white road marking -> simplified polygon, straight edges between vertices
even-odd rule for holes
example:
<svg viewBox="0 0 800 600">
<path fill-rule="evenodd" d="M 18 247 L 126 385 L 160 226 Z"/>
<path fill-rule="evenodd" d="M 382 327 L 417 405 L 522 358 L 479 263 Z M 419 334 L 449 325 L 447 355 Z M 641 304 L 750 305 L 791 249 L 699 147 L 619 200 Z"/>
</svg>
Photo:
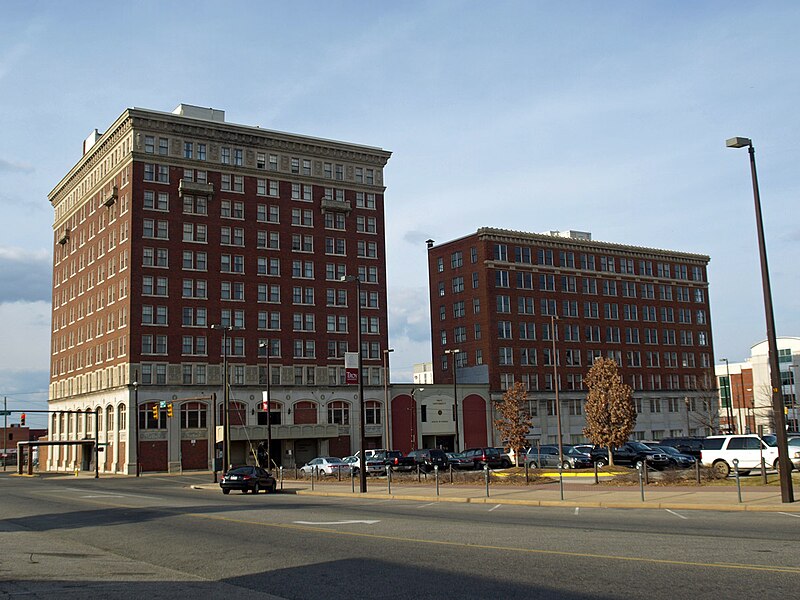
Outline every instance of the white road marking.
<svg viewBox="0 0 800 600">
<path fill-rule="evenodd" d="M 579 514 L 579 507 L 575 507 L 575 509 L 574 514 L 577 515 Z"/>
<path fill-rule="evenodd" d="M 494 508 L 489 509 L 489 512 L 491 512 L 495 510 L 501 506 L 502 505 L 498 504 L 493 507 Z"/>
<path fill-rule="evenodd" d="M 88 495 L 80 496 L 83 498 L 118 498 L 125 497 L 124 495 L 118 494 L 100 494 L 96 495 Z"/>
<path fill-rule="evenodd" d="M 682 519 L 688 520 L 688 517 L 685 516 L 673 511 L 669 509 L 665 509 L 666 511 L 667 512 Z"/>
<path fill-rule="evenodd" d="M 789 513 L 785 512 L 780 512 L 779 514 L 797 518 L 800 518 L 800 514 Z"/>
<path fill-rule="evenodd" d="M 430 506 L 436 504 L 436 502 L 430 502 L 421 505 L 417 505 L 417 508 L 420 508 Z"/>
<path fill-rule="evenodd" d="M 380 522 L 380 520 L 344 520 L 340 521 L 317 522 L 305 521 L 292 521 L 296 524 L 309 525 L 329 525 L 352 524 L 374 524 Z"/>
</svg>

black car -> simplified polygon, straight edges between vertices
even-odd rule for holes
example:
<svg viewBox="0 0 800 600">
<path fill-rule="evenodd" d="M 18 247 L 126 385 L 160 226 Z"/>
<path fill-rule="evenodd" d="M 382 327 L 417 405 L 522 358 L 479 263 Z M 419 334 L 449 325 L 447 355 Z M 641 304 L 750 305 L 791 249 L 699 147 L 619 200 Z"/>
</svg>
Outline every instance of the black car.
<svg viewBox="0 0 800 600">
<path fill-rule="evenodd" d="M 670 467 L 677 468 L 690 468 L 694 466 L 696 462 L 695 457 L 682 453 L 672 446 L 657 444 L 648 444 L 646 445 L 655 450 L 660 451 L 666 454 L 670 463 Z"/>
<path fill-rule="evenodd" d="M 698 437 L 672 437 L 659 440 L 659 445 L 664 446 L 670 446 L 677 449 L 680 453 L 689 455 L 699 459 L 704 445 L 704 438 Z"/>
<path fill-rule="evenodd" d="M 463 452 L 464 457 L 471 463 L 473 469 L 483 469 L 487 464 L 490 469 L 500 468 L 504 468 L 505 461 L 502 452 L 496 448 L 489 447 L 483 448 L 472 448 L 468 449 Z"/>
<path fill-rule="evenodd" d="M 277 487 L 277 483 L 274 477 L 266 470 L 255 466 L 240 466 L 232 468 L 222 476 L 220 484 L 223 494 L 229 494 L 231 490 L 239 490 L 246 494 L 249 491 L 256 494 L 263 489 L 268 493 L 274 493 Z"/>
<path fill-rule="evenodd" d="M 407 454 L 407 458 L 413 458 L 420 469 L 426 472 L 432 472 L 437 465 L 441 471 L 448 466 L 448 458 L 446 453 L 440 449 L 423 449 L 421 450 L 413 450 Z"/>
<path fill-rule="evenodd" d="M 384 451 L 376 452 L 368 462 L 368 473 L 369 471 L 369 463 L 372 463 L 376 461 L 381 461 L 385 466 L 389 466 L 394 471 L 410 471 L 416 468 L 416 464 L 415 460 L 403 455 L 402 451 L 392 450 L 386 450 Z"/>
<path fill-rule="evenodd" d="M 612 449 L 613 461 L 615 465 L 637 468 L 646 462 L 651 467 L 660 470 L 667 468 L 670 464 L 667 455 L 663 452 L 655 450 L 640 442 L 630 441 Z M 607 449 L 596 445 L 591 452 L 592 460 L 600 466 L 604 466 L 610 464 Z"/>
</svg>

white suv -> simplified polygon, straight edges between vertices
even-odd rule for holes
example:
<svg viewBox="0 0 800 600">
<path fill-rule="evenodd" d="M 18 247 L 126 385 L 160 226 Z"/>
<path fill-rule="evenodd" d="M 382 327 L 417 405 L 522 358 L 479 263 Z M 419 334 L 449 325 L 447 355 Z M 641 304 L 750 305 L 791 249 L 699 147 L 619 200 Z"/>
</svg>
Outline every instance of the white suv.
<svg viewBox="0 0 800 600">
<path fill-rule="evenodd" d="M 734 459 L 738 460 L 739 474 L 748 474 L 750 470 L 760 468 L 762 455 L 768 468 L 778 469 L 778 455 L 777 448 L 768 445 L 757 435 L 752 434 L 748 435 L 720 435 L 707 437 L 703 442 L 701 465 L 713 468 L 720 476 L 727 477 L 734 468 Z"/>
</svg>

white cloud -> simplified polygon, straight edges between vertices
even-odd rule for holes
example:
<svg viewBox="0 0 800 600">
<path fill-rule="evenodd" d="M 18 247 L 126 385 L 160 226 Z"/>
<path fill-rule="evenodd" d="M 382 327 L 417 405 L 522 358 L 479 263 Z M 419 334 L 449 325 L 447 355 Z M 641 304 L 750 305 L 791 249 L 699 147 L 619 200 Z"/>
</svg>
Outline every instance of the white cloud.
<svg viewBox="0 0 800 600">
<path fill-rule="evenodd" d="M 4 303 L 22 301 L 32 302 L 39 301 L 49 301 L 51 297 L 52 267 L 49 251 L 43 250 L 31 250 L 9 247 L 0 247 L 0 304 Z"/>
</svg>

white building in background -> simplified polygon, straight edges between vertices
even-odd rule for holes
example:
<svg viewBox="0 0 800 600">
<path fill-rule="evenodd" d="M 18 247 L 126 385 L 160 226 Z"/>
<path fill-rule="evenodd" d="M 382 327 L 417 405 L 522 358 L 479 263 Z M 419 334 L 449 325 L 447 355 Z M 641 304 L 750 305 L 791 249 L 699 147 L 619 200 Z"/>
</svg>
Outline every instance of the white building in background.
<svg viewBox="0 0 800 600">
<path fill-rule="evenodd" d="M 751 355 L 742 362 L 727 364 L 723 361 L 715 366 L 715 373 L 718 381 L 721 423 L 724 429 L 730 420 L 731 425 L 730 429 L 738 433 L 757 432 L 760 425 L 764 432 L 774 432 L 774 426 L 771 393 L 771 385 L 768 358 L 768 342 L 765 340 L 751 347 Z M 796 383 L 800 374 L 800 337 L 792 337 L 782 336 L 777 338 L 778 356 L 782 392 L 787 428 L 793 432 L 800 432 L 800 402 L 798 402 Z M 728 411 L 729 401 L 732 406 Z"/>
<path fill-rule="evenodd" d="M 413 384 L 433 384 L 433 366 L 432 362 L 426 362 L 422 363 L 417 363 L 413 365 Z"/>
</svg>

